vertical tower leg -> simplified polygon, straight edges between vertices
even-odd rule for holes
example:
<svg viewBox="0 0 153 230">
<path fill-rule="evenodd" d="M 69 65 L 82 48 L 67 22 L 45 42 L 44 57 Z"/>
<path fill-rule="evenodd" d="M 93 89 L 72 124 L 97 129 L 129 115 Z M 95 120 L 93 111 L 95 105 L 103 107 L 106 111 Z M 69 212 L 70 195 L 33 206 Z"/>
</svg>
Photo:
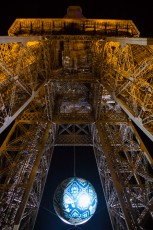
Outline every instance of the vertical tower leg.
<svg viewBox="0 0 153 230">
<path fill-rule="evenodd" d="M 114 229 L 144 229 L 145 225 L 149 219 L 153 218 L 152 215 L 152 190 L 153 180 L 151 179 L 153 172 L 152 165 L 152 161 L 149 154 L 142 143 L 142 141 L 135 130 L 130 122 L 115 122 L 109 121 L 105 122 L 103 121 L 99 121 L 93 127 L 93 132 L 94 150 L 100 177 L 104 192 L 110 216 L 112 223 Z"/>
<path fill-rule="evenodd" d="M 43 190 L 49 166 L 52 154 L 53 148 L 53 128 L 50 123 L 39 122 L 38 124 L 29 124 L 21 122 L 15 123 L 3 144 L 1 147 L 1 213 L 2 211 L 1 220 L 1 229 L 22 229 L 32 229 Z"/>
</svg>

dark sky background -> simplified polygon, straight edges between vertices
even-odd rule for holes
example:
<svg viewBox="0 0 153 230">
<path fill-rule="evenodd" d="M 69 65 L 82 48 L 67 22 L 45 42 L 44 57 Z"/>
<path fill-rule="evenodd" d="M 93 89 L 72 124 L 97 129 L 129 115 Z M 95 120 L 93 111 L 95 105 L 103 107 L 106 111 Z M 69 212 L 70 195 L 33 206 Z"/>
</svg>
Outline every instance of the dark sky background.
<svg viewBox="0 0 153 230">
<path fill-rule="evenodd" d="M 90 1 L 86 0 L 67 0 L 47 1 L 49 0 L 37 1 L 28 0 L 22 1 L 13 1 L 9 2 L 3 0 L 0 4 L 0 36 L 6 36 L 8 35 L 7 31 L 16 18 L 62 18 L 66 13 L 68 5 L 81 5 L 83 14 L 86 18 L 113 19 L 123 19 L 132 20 L 135 24 L 140 32 L 140 37 L 153 37 L 153 7 L 151 1 L 139 1 L 137 2 L 129 0 L 130 1 L 94 0 Z M 97 167 L 92 147 L 76 147 L 76 175 L 90 181 L 94 186 L 98 196 L 98 206 L 96 212 L 92 218 L 86 223 L 77 227 L 63 223 L 56 215 L 53 206 L 53 195 L 56 188 L 64 179 L 73 176 L 73 151 L 72 147 L 55 147 L 43 195 L 34 230 L 68 230 L 72 229 L 89 230 L 112 230 L 101 185 Z M 148 149 L 151 151 L 152 142 L 145 138 L 144 134 L 140 131 L 141 137 L 143 137 Z"/>
<path fill-rule="evenodd" d="M 92 146 L 84 147 L 78 147 L 74 146 L 68 147 L 62 147 L 56 146 L 54 150 L 48 175 L 46 183 L 39 210 L 35 224 L 34 230 L 67 230 L 74 229 L 79 230 L 77 229 L 84 230 L 112 230 L 111 224 L 108 213 L 105 200 L 103 193 L 99 175 L 93 150 Z M 64 223 L 55 213 L 53 205 L 53 196 L 55 191 L 57 187 L 62 181 L 66 179 L 74 176 L 74 147 L 75 149 L 75 168 L 76 176 L 83 178 L 89 181 L 94 187 L 97 194 L 98 199 L 98 203 L 97 208 L 93 216 L 85 224 L 75 226 Z"/>
</svg>

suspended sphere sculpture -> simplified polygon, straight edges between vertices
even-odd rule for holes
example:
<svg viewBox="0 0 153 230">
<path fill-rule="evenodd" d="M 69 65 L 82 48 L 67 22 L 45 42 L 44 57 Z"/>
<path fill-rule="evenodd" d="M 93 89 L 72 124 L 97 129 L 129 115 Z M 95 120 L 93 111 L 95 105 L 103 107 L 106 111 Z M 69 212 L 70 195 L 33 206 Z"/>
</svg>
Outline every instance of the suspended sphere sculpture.
<svg viewBox="0 0 153 230">
<path fill-rule="evenodd" d="M 68 224 L 74 225 L 78 225 L 82 224 L 86 222 L 92 217 L 96 210 L 97 206 L 97 195 L 94 188 L 90 182 L 82 178 L 74 177 L 66 179 L 63 182 L 58 185 L 55 191 L 53 199 L 53 205 L 56 213 L 61 220 Z"/>
</svg>

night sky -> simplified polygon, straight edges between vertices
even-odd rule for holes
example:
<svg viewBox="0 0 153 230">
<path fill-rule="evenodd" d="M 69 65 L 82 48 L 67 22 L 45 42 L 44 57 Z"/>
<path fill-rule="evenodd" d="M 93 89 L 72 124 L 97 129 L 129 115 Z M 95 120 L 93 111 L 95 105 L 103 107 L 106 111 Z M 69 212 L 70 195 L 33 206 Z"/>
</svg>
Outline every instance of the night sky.
<svg viewBox="0 0 153 230">
<path fill-rule="evenodd" d="M 111 1 L 94 0 L 90 1 L 86 0 L 59 0 L 54 2 L 45 0 L 41 1 L 37 1 L 27 0 L 23 1 L 18 1 L 2 1 L 0 5 L 1 12 L 0 15 L 0 36 L 7 36 L 7 31 L 16 18 L 60 18 L 64 17 L 68 6 L 73 5 L 81 5 L 83 14 L 86 18 L 113 19 L 123 19 L 132 20 L 135 24 L 140 32 L 140 37 L 153 37 L 153 9 L 151 5 L 147 4 L 147 1 L 138 1 L 138 5 L 132 1 Z M 55 190 L 59 183 L 60 183 L 65 179 L 73 176 L 73 159 L 74 161 L 73 147 L 55 147 L 47 179 L 38 214 L 36 221 L 34 230 L 68 230 L 72 229 L 89 230 L 112 230 L 110 221 L 104 197 L 94 154 L 92 147 L 76 147 L 76 175 L 90 181 L 96 190 L 98 198 L 98 204 L 97 209 L 93 217 L 86 223 L 77 227 L 66 224 L 59 219 L 55 213 L 53 206 L 53 195 Z M 147 142 L 145 138 L 146 144 L 149 143 L 148 148 L 151 152 L 151 141 Z M 141 132 L 142 137 L 144 137 L 143 133 Z"/>
<path fill-rule="evenodd" d="M 108 213 L 105 200 L 103 193 L 99 175 L 93 150 L 92 146 L 86 147 L 79 147 L 75 146 L 69 147 L 61 147 L 55 146 L 54 150 L 49 171 L 42 198 L 39 210 L 36 221 L 34 230 L 67 230 L 74 229 L 79 230 L 77 229 L 84 230 L 112 230 L 111 224 Z M 94 214 L 89 221 L 81 225 L 74 226 L 64 223 L 56 214 L 54 210 L 53 203 L 53 196 L 55 191 L 57 187 L 62 181 L 66 179 L 74 176 L 74 147 L 75 149 L 75 166 L 76 176 L 88 180 L 94 187 L 97 194 L 98 199 L 98 203 L 97 208 Z"/>
</svg>

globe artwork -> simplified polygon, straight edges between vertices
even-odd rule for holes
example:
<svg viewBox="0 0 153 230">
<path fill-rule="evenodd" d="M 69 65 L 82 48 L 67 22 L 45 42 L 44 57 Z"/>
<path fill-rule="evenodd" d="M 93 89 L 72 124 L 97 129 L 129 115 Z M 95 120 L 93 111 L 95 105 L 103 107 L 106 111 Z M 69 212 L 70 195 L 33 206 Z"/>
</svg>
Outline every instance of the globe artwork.
<svg viewBox="0 0 153 230">
<path fill-rule="evenodd" d="M 82 224 L 86 222 L 92 217 L 96 210 L 97 206 L 98 198 L 97 200 L 97 195 L 94 188 L 90 182 L 89 181 L 82 178 L 74 177 L 66 179 L 63 182 L 58 185 L 55 191 L 53 199 L 53 205 L 56 213 L 61 220 L 68 224 L 74 225 L 78 225 Z"/>
</svg>

